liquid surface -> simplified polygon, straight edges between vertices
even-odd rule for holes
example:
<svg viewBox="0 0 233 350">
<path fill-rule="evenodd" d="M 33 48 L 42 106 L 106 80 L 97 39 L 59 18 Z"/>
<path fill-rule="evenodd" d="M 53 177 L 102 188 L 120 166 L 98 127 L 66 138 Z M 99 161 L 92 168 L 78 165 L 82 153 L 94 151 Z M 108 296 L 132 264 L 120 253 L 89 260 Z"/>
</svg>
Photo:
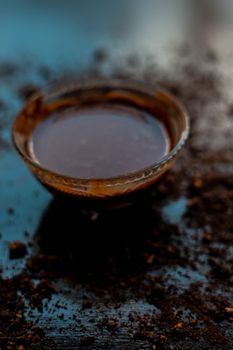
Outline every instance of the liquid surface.
<svg viewBox="0 0 233 350">
<path fill-rule="evenodd" d="M 92 178 L 105 178 L 114 177 L 127 174 L 144 168 L 151 165 L 168 153 L 169 149 L 169 136 L 164 126 L 154 117 L 143 111 L 131 107 L 106 105 L 88 107 L 72 108 L 65 112 L 64 111 L 55 113 L 39 124 L 35 129 L 30 140 L 29 147 L 31 154 L 36 161 L 49 170 L 63 175 L 85 179 Z"/>
</svg>

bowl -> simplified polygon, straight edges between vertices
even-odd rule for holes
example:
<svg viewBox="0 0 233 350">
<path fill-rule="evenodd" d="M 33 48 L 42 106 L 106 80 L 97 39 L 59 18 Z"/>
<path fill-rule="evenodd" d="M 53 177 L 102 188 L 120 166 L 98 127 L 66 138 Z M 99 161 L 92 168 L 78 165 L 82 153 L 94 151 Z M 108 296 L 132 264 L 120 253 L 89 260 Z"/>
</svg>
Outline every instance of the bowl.
<svg viewBox="0 0 233 350">
<path fill-rule="evenodd" d="M 27 101 L 24 107 L 14 121 L 12 133 L 15 146 L 20 155 L 36 178 L 50 191 L 55 194 L 61 194 L 75 198 L 86 203 L 117 202 L 126 203 L 133 202 L 136 195 L 151 188 L 173 165 L 188 136 L 189 130 L 189 120 L 186 111 L 177 100 L 166 92 L 158 90 L 153 87 L 146 87 L 140 83 L 127 83 L 124 81 L 108 80 L 110 81 L 84 81 L 77 83 L 67 83 L 63 85 L 52 87 L 43 92 L 34 95 L 31 99 Z M 162 158 L 149 166 L 143 169 L 116 177 L 91 179 L 74 178 L 57 173 L 45 168 L 34 159 L 29 151 L 28 142 L 36 126 L 56 111 L 77 106 L 93 104 L 99 104 L 104 103 L 119 104 L 119 103 L 133 107 L 142 109 L 162 120 L 169 134 L 171 145 L 169 152 Z"/>
</svg>

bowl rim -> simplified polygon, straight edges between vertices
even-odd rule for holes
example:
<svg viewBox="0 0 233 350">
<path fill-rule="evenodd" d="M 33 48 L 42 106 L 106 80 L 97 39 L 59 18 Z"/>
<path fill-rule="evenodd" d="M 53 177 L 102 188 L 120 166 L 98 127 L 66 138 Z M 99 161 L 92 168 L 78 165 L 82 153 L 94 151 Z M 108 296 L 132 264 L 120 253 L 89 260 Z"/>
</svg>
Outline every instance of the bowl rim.
<svg viewBox="0 0 233 350">
<path fill-rule="evenodd" d="M 113 79 L 103 80 L 99 79 L 95 81 L 91 80 L 83 80 L 54 84 L 34 94 L 26 102 L 21 110 L 13 121 L 12 130 L 12 137 L 13 143 L 17 151 L 28 164 L 41 172 L 56 178 L 57 180 L 70 182 L 82 185 L 89 185 L 93 183 L 106 186 L 111 187 L 124 183 L 133 183 L 149 177 L 151 173 L 154 173 L 164 166 L 168 162 L 175 157 L 185 144 L 189 135 L 190 129 L 190 120 L 187 112 L 184 106 L 171 94 L 163 89 L 161 89 L 154 85 L 143 82 L 134 81 L 126 82 L 125 80 Z M 24 111 L 25 107 L 39 98 L 43 98 L 48 99 L 57 95 L 79 90 L 109 88 L 107 87 L 123 90 L 133 90 L 136 92 L 146 94 L 151 97 L 158 100 L 164 97 L 168 101 L 167 104 L 171 103 L 178 109 L 183 118 L 184 128 L 178 141 L 174 147 L 164 156 L 159 160 L 148 166 L 135 171 L 130 172 L 126 174 L 113 177 L 99 178 L 81 178 L 64 175 L 48 169 L 22 151 L 18 144 L 16 133 L 16 123 Z"/>
</svg>

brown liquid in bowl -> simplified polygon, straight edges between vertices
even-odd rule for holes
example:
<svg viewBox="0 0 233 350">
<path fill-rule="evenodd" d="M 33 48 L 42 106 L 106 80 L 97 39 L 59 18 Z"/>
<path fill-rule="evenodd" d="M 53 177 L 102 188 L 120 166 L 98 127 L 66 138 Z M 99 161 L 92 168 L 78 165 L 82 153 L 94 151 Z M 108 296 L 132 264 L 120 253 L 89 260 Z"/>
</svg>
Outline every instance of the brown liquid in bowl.
<svg viewBox="0 0 233 350">
<path fill-rule="evenodd" d="M 168 133 L 165 126 L 154 116 L 143 110 L 122 105 L 102 104 L 74 107 L 61 111 L 57 111 L 46 118 L 37 125 L 32 134 L 28 145 L 30 153 L 34 160 L 45 168 L 51 171 L 59 174 L 76 178 L 88 179 L 99 178 L 109 178 L 128 174 L 139 170 L 149 166 L 158 161 L 168 153 L 170 149 L 170 141 Z"/>
</svg>

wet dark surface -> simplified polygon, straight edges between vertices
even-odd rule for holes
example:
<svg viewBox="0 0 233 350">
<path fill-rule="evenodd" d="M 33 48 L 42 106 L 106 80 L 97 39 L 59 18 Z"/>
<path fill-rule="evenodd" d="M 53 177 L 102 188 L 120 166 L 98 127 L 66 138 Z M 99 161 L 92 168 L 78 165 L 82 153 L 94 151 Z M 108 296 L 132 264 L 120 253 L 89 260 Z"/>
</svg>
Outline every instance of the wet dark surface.
<svg viewBox="0 0 233 350">
<path fill-rule="evenodd" d="M 49 280 L 54 288 L 48 297 L 42 297 L 42 307 L 35 306 L 25 292 L 23 296 L 26 308 L 23 312 L 26 319 L 39 326 L 45 331 L 46 338 L 54 341 L 51 349 L 76 349 L 80 348 L 99 349 L 233 349 L 232 311 L 233 299 L 233 282 L 232 278 L 233 254 L 232 248 L 233 238 L 232 210 L 233 206 L 232 159 L 233 154 L 231 121 L 232 114 L 225 92 L 229 87 L 224 81 L 224 52 L 221 60 L 214 63 L 205 52 L 200 53 L 205 68 L 194 65 L 192 56 L 187 55 L 177 68 L 180 53 L 178 49 L 175 64 L 157 76 L 161 86 L 178 95 L 188 108 L 192 122 L 192 133 L 189 143 L 175 167 L 154 190 L 148 202 L 126 210 L 98 214 L 81 212 L 75 205 L 63 200 L 53 199 L 35 180 L 18 157 L 11 144 L 10 129 L 14 117 L 23 103 L 23 99 L 38 87 L 42 87 L 64 73 L 69 76 L 65 68 L 60 69 L 56 54 L 45 52 L 50 61 L 45 63 L 41 57 L 28 58 L 30 64 L 25 63 L 25 59 L 11 58 L 11 64 L 4 56 L 0 62 L 0 259 L 2 278 L 11 278 L 24 271 L 35 286 L 43 279 Z M 10 244 L 17 240 L 26 244 L 27 254 L 20 259 L 10 259 Z M 143 77 L 151 73 L 151 67 L 140 67 Z M 213 125 L 221 112 L 224 116 L 215 129 Z M 44 344 L 41 338 L 41 348 L 50 349 Z M 120 69 L 116 64 L 115 73 L 119 74 Z M 11 49 L 5 47 L 4 53 Z"/>
</svg>

